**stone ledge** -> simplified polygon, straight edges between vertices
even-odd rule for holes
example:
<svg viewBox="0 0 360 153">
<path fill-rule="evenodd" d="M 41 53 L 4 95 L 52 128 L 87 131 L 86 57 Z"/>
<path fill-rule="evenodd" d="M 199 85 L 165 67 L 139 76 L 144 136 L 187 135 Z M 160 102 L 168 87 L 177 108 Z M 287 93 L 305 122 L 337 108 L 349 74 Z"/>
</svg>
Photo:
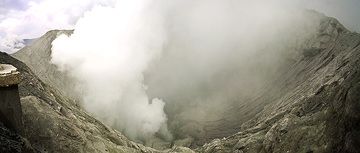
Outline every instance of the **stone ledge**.
<svg viewBox="0 0 360 153">
<path fill-rule="evenodd" d="M 14 66 L 6 64 L 0 64 L 0 87 L 7 87 L 13 85 L 19 84 L 20 82 L 20 74 Z"/>
</svg>

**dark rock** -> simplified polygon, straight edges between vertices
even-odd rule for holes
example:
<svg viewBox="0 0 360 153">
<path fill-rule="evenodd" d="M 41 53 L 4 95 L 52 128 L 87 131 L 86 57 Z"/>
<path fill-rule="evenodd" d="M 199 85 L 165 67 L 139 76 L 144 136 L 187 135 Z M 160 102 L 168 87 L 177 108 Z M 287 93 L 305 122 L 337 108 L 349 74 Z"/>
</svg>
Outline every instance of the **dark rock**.
<svg viewBox="0 0 360 153">
<path fill-rule="evenodd" d="M 0 65 L 0 120 L 4 125 L 10 129 L 14 130 L 19 133 L 21 133 L 23 128 L 22 115 L 22 109 L 21 109 L 19 93 L 18 88 L 18 84 L 20 81 L 19 76 L 19 72 L 17 72 L 16 68 L 11 65 L 1 64 Z"/>
<path fill-rule="evenodd" d="M 304 57 L 312 57 L 320 53 L 323 49 L 319 48 L 311 48 L 307 49 L 304 49 L 303 52 Z"/>
<path fill-rule="evenodd" d="M 23 128 L 22 113 L 22 109 L 20 103 L 20 99 L 17 85 L 11 85 L 13 86 L 5 87 L 0 87 L 0 121 L 4 123 L 3 124 L 9 128 L 18 132 L 21 133 Z"/>
<path fill-rule="evenodd" d="M 22 137 L 14 131 L 13 131 L 2 125 L 1 121 L 0 123 L 0 152 L 3 153 L 35 153 L 35 150 L 34 150 L 26 139 Z"/>
</svg>

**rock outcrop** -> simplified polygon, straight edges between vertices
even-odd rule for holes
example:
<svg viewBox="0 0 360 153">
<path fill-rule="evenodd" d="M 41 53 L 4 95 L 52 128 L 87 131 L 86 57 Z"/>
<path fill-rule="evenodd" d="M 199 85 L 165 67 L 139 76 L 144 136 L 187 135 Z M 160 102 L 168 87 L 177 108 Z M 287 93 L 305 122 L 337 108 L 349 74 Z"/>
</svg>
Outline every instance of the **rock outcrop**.
<svg viewBox="0 0 360 153">
<path fill-rule="evenodd" d="M 36 152 L 32 147 L 28 140 L 19 135 L 18 133 L 12 130 L 5 126 L 0 122 L 0 152 L 3 153 L 34 153 Z"/>
</svg>

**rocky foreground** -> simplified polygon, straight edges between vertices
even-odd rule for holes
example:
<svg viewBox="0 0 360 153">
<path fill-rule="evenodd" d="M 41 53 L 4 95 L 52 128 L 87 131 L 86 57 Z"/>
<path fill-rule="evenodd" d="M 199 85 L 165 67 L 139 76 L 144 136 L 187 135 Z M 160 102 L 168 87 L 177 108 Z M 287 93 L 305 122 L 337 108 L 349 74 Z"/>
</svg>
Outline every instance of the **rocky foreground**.
<svg viewBox="0 0 360 153">
<path fill-rule="evenodd" d="M 360 151 L 360 45 L 360 35 L 349 31 L 333 18 L 324 17 L 319 21 L 320 25 L 315 36 L 305 43 L 301 53 L 297 59 L 288 63 L 286 71 L 282 72 L 276 80 L 272 80 L 262 93 L 230 109 L 226 118 L 215 125 L 211 125 L 212 130 L 206 132 L 203 140 L 214 139 L 200 147 L 193 149 L 197 152 L 235 152 L 239 153 L 256 152 L 345 152 L 354 153 Z M 45 49 L 39 51 L 47 51 L 45 55 L 40 52 L 36 53 L 31 46 L 18 52 L 15 56 L 33 69 L 35 74 L 26 65 L 4 53 L 0 54 L 0 63 L 9 63 L 18 68 L 21 74 L 22 81 L 19 87 L 24 117 L 24 138 L 16 138 L 16 144 L 25 144 L 28 140 L 32 148 L 38 152 L 193 152 L 185 147 L 174 147 L 164 151 L 160 151 L 132 142 L 120 133 L 107 126 L 90 116 L 73 100 L 64 95 L 60 84 L 50 84 L 58 75 L 48 75 L 57 69 L 46 68 L 51 53 Z M 42 40 L 34 43 L 44 44 L 46 48 L 51 48 L 51 41 L 55 38 L 59 31 L 53 31 L 46 34 Z M 44 59 L 39 55 L 48 56 Z"/>
</svg>

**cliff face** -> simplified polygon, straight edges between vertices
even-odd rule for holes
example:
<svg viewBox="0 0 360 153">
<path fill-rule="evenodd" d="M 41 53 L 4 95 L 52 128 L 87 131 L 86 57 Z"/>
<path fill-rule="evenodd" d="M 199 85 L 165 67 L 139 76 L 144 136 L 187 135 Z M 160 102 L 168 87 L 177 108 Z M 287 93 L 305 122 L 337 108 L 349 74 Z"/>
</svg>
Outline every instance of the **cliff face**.
<svg viewBox="0 0 360 153">
<path fill-rule="evenodd" d="M 44 83 L 23 63 L 4 53 L 0 53 L 0 62 L 10 64 L 17 68 L 21 75 L 21 82 L 19 86 L 23 116 L 24 127 L 23 132 L 23 137 L 27 138 L 34 149 L 38 152 L 86 152 L 156 152 L 154 149 L 148 148 L 130 141 L 120 133 L 106 126 L 86 113 L 72 100 L 63 95 L 57 90 Z M 5 138 L 4 142 L 14 142 L 10 145 L 0 144 L 10 148 L 20 148 L 24 143 L 21 138 L 16 133 L 9 131 L 1 126 L 0 131 L 0 138 Z"/>
<path fill-rule="evenodd" d="M 298 61 L 294 62 L 288 66 L 288 70 L 283 73 L 266 88 L 262 94 L 249 100 L 242 107 L 234 108 L 234 113 L 229 113 L 229 118 L 236 115 L 240 118 L 248 113 L 259 112 L 247 121 L 239 125 L 239 132 L 234 135 L 221 139 L 215 139 L 197 150 L 201 152 L 252 152 L 256 153 L 261 152 L 359 152 L 360 140 L 360 127 L 359 123 L 360 119 L 359 115 L 360 111 L 359 103 L 360 93 L 360 35 L 356 33 L 352 33 L 345 29 L 336 19 L 330 18 L 326 18 L 322 20 L 316 37 L 308 41 L 305 45 L 302 58 Z"/>
</svg>

